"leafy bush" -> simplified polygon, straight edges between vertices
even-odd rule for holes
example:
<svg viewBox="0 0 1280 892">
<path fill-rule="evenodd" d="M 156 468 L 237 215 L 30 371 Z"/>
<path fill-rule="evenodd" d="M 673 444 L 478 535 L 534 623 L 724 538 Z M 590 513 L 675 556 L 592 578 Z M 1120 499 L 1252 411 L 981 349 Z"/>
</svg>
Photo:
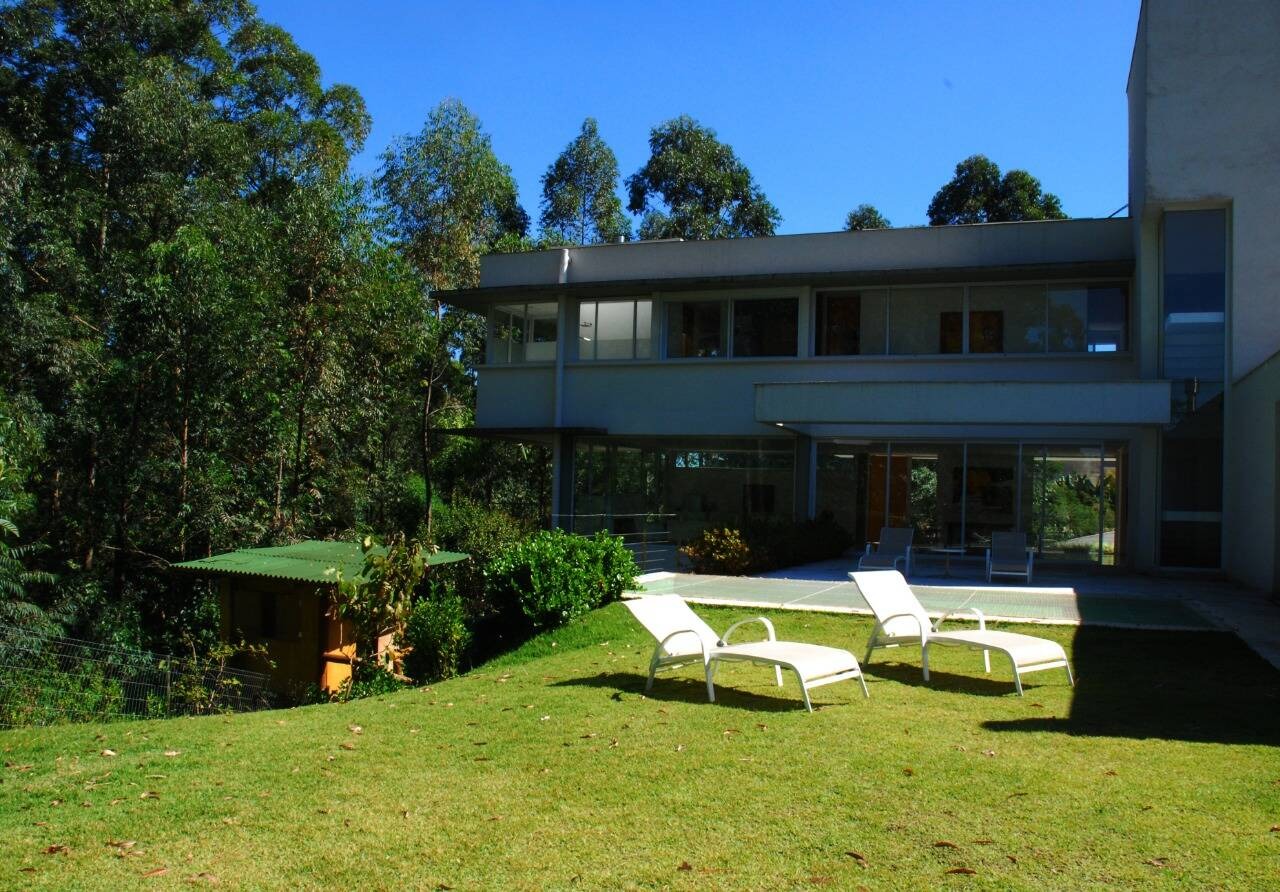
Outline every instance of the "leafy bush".
<svg viewBox="0 0 1280 892">
<path fill-rule="evenodd" d="M 637 568 L 632 556 L 619 539 L 601 533 L 589 538 L 572 535 L 560 530 L 542 532 L 505 550 L 491 561 L 485 571 L 488 592 L 492 600 L 499 605 L 517 605 L 527 631 L 535 632 L 558 627 L 598 606 L 618 599 L 625 590 L 634 586 Z"/>
<path fill-rule="evenodd" d="M 506 549 L 528 537 L 533 531 L 529 524 L 503 511 L 489 508 L 465 499 L 456 499 L 452 505 L 441 507 L 435 515 L 432 532 L 435 543 L 445 550 L 464 552 L 473 556 L 481 563 L 485 563 Z"/>
<path fill-rule="evenodd" d="M 353 676 L 337 696 L 330 699 L 345 700 L 359 699 L 393 693 L 409 686 L 407 683 L 399 678 L 382 666 L 370 661 L 356 662 L 353 668 Z"/>
<path fill-rule="evenodd" d="M 690 560 L 695 573 L 722 575 L 740 575 L 750 571 L 758 560 L 738 530 L 728 528 L 706 529 L 697 537 L 678 550 Z"/>
<path fill-rule="evenodd" d="M 852 543 L 852 536 L 827 512 L 817 518 L 798 523 L 774 520 L 752 521 L 740 529 L 726 528 L 706 530 L 679 550 L 692 564 L 694 572 L 721 575 L 740 575 L 751 572 L 760 572 L 837 557 L 844 553 Z"/>
<path fill-rule="evenodd" d="M 463 599 L 448 586 L 435 586 L 430 596 L 416 603 L 405 626 L 404 642 L 409 648 L 404 663 L 406 673 L 420 684 L 458 675 L 463 656 L 470 642 L 471 635 Z"/>
</svg>

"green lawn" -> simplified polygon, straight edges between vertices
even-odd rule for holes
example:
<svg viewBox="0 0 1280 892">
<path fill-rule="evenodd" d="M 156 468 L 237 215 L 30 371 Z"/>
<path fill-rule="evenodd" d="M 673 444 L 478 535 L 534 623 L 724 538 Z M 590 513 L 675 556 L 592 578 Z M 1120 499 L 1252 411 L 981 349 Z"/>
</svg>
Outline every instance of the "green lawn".
<svg viewBox="0 0 1280 892">
<path fill-rule="evenodd" d="M 766 668 L 727 664 L 718 675 L 721 702 L 707 705 L 697 670 L 678 670 L 642 696 L 650 642 L 618 604 L 456 680 L 375 700 L 248 715 L 0 732 L 0 885 L 51 888 L 187 887 L 187 880 L 246 887 L 524 889 L 557 888 L 993 887 L 1076 888 L 1101 885 L 1268 888 L 1280 881 L 1280 677 L 1226 633 L 1161 633 L 1040 627 L 1027 631 L 1060 639 L 1072 652 L 1081 684 L 1073 691 L 1060 670 L 1030 675 L 1025 699 L 1014 696 L 1007 666 L 984 678 L 979 654 L 939 648 L 933 685 L 920 683 L 918 651 L 871 667 L 869 701 L 854 682 L 817 689 L 813 715 L 803 711 L 793 679 L 779 691 Z M 862 649 L 871 624 L 852 617 L 774 612 L 779 636 Z M 749 611 L 698 608 L 719 629 Z"/>
</svg>

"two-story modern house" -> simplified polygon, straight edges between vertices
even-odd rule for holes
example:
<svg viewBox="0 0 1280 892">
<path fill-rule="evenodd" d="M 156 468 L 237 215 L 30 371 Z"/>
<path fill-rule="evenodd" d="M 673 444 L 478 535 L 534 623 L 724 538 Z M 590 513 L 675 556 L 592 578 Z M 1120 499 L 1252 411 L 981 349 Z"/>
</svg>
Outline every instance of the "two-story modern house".
<svg viewBox="0 0 1280 892">
<path fill-rule="evenodd" d="M 761 517 L 801 519 L 829 512 L 862 543 L 885 525 L 914 526 L 919 544 L 981 547 L 995 530 L 1025 530 L 1045 562 L 1064 566 L 1218 570 L 1265 590 L 1277 587 L 1280 385 L 1280 5 L 1262 0 L 1234 0 L 1208 8 L 1188 0 L 1149 0 L 1141 16 L 1130 74 L 1130 213 L 1128 217 L 864 231 L 703 242 L 640 242 L 485 257 L 479 286 L 447 298 L 489 317 L 489 342 L 478 385 L 477 432 L 550 444 L 554 451 L 553 513 L 563 527 L 633 532 L 639 524 L 659 525 L 678 543 L 706 528 Z"/>
</svg>

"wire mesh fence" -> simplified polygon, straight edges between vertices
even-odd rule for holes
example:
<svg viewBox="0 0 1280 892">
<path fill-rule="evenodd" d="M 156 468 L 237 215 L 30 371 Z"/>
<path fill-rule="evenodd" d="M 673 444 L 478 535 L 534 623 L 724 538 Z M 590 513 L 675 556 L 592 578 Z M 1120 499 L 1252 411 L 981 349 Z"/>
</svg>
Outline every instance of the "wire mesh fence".
<svg viewBox="0 0 1280 892">
<path fill-rule="evenodd" d="M 269 705 L 266 674 L 227 667 L 222 660 L 174 657 L 72 639 L 49 637 L 14 628 L 0 628 L 0 728 L 78 722 L 152 718 L 258 709 Z"/>
</svg>

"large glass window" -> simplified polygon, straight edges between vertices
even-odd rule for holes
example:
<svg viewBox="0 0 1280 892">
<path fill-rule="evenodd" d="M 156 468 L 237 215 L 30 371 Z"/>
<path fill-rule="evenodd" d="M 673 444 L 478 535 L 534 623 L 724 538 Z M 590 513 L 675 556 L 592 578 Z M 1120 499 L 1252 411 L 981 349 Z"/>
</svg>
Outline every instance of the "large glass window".
<svg viewBox="0 0 1280 892">
<path fill-rule="evenodd" d="M 556 359 L 558 315 L 558 305 L 554 302 L 500 305 L 493 307 L 489 321 L 488 360 L 495 364 L 548 361 Z"/>
<path fill-rule="evenodd" d="M 727 302 L 720 300 L 704 300 L 700 301 L 676 301 L 666 303 L 667 329 L 666 354 L 668 358 L 702 358 L 721 357 L 727 355 Z"/>
<path fill-rule="evenodd" d="M 578 359 L 583 360 L 596 360 L 650 358 L 652 314 L 652 300 L 611 300 L 607 301 L 585 301 L 579 305 L 579 322 Z"/>
<path fill-rule="evenodd" d="M 815 351 L 817 355 L 876 355 L 885 353 L 886 304 L 888 292 L 885 288 L 857 291 L 849 290 L 818 292 L 816 300 Z"/>
<path fill-rule="evenodd" d="M 1114 565 L 1123 548 L 1123 447 L 1110 445 L 931 442 L 854 443 L 837 441 L 818 443 L 816 507 L 821 512 L 829 512 L 854 535 L 856 548 L 877 538 L 881 526 L 913 527 L 915 544 L 923 549 L 934 547 L 963 548 L 970 562 L 981 557 L 996 531 L 1023 531 L 1042 561 Z"/>
<path fill-rule="evenodd" d="M 1046 295 L 1044 285 L 1012 285 L 1008 286 L 977 286 L 970 289 L 969 353 L 1040 353 L 1046 350 Z"/>
<path fill-rule="evenodd" d="M 797 350 L 798 298 L 791 297 L 770 299 L 738 299 L 733 301 L 733 355 L 737 357 L 776 356 L 796 356 Z"/>
<path fill-rule="evenodd" d="M 1119 284 L 1097 285 L 1050 285 L 1049 291 L 1048 323 L 1049 327 L 1048 348 L 1050 352 L 1114 352 L 1127 349 L 1127 288 Z"/>
<path fill-rule="evenodd" d="M 1227 247 L 1226 213 L 1222 209 L 1165 213 L 1162 232 L 1163 324 L 1162 360 L 1164 375 L 1173 382 L 1172 422 L 1162 436 L 1162 462 L 1160 560 L 1166 566 L 1217 568 L 1221 564 L 1223 389 L 1225 374 L 1225 322 Z"/>
<path fill-rule="evenodd" d="M 579 533 L 604 529 L 622 533 L 661 527 L 674 544 L 681 544 L 713 526 L 739 527 L 755 519 L 792 519 L 794 511 L 794 440 L 781 439 L 619 440 L 578 441 L 575 451 L 574 527 Z"/>
<path fill-rule="evenodd" d="M 963 352 L 963 288 L 895 288 L 891 291 L 889 306 L 889 352 L 893 354 L 947 354 Z"/>
</svg>

